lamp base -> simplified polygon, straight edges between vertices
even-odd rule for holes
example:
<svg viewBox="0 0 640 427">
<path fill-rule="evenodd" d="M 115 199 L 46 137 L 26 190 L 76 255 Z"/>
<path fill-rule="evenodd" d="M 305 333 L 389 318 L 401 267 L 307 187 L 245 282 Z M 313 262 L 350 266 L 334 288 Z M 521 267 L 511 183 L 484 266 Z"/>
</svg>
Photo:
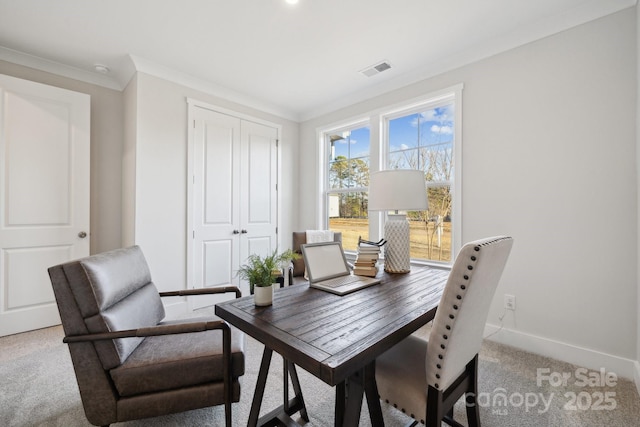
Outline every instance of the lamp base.
<svg viewBox="0 0 640 427">
<path fill-rule="evenodd" d="M 397 214 L 395 215 L 389 215 L 385 225 L 385 238 L 388 242 L 385 246 L 385 257 L 384 270 L 389 273 L 408 273 L 410 270 L 410 235 L 409 224 L 406 219 L 406 215 Z"/>
</svg>

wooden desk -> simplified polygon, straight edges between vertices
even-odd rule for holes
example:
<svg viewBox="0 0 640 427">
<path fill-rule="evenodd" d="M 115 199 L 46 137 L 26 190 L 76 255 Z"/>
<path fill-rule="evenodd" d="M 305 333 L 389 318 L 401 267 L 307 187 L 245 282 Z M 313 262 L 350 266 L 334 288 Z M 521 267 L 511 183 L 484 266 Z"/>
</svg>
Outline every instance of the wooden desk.
<svg viewBox="0 0 640 427">
<path fill-rule="evenodd" d="M 304 401 L 295 369 L 297 365 L 332 386 L 336 386 L 335 426 L 358 425 L 363 396 L 366 395 L 373 426 L 384 424 L 375 381 L 375 358 L 433 319 L 448 275 L 449 270 L 425 267 L 413 267 L 410 273 L 404 274 L 379 273 L 382 283 L 344 296 L 339 296 L 311 288 L 306 283 L 275 290 L 273 306 L 255 307 L 252 295 L 218 304 L 214 310 L 218 316 L 263 343 L 265 347 L 249 419 L 248 426 L 286 424 L 294 423 L 289 416 L 299 411 L 304 419 L 308 420 Z M 281 407 L 257 420 L 273 350 L 282 355 L 284 360 L 284 402 Z M 291 378 L 296 396 L 290 400 L 288 396 L 288 374 Z"/>
</svg>

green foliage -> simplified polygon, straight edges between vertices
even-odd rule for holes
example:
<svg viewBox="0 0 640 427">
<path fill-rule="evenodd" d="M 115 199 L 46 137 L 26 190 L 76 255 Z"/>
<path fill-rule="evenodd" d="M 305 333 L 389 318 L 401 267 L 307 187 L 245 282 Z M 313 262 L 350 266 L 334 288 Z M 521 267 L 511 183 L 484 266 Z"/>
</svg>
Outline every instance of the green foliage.
<svg viewBox="0 0 640 427">
<path fill-rule="evenodd" d="M 300 256 L 289 249 L 278 255 L 277 249 L 270 254 L 263 257 L 256 254 L 251 254 L 237 272 L 237 275 L 241 278 L 248 281 L 250 286 L 250 293 L 253 294 L 254 286 L 265 287 L 269 286 L 273 283 L 275 274 L 281 274 L 282 268 L 293 260 Z"/>
</svg>

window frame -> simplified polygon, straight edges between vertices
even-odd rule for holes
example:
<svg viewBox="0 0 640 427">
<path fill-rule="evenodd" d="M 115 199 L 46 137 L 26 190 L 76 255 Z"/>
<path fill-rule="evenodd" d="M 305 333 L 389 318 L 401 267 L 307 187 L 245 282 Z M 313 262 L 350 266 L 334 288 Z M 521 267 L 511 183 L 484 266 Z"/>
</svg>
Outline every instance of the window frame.
<svg viewBox="0 0 640 427">
<path fill-rule="evenodd" d="M 368 192 L 368 188 L 357 187 L 339 190 L 329 188 L 330 146 L 327 141 L 330 134 L 369 125 L 370 133 L 370 172 L 385 170 L 390 155 L 389 134 L 389 121 L 403 116 L 452 103 L 454 107 L 453 161 L 454 169 L 451 188 L 452 196 L 451 221 L 452 225 L 452 234 L 451 261 L 445 262 L 412 258 L 412 264 L 425 265 L 451 266 L 461 246 L 462 217 L 461 213 L 462 197 L 462 99 L 463 83 L 434 92 L 428 93 L 416 98 L 368 112 L 356 118 L 317 128 L 320 166 L 318 196 L 319 194 L 319 227 L 327 229 L 329 222 L 329 209 L 328 204 L 329 194 L 344 192 Z M 387 214 L 383 212 L 371 213 L 368 218 L 370 239 L 378 239 L 382 236 Z M 438 187 L 449 183 L 444 181 L 427 183 L 427 187 Z"/>
<path fill-rule="evenodd" d="M 451 104 L 454 106 L 454 129 L 452 145 L 453 155 L 453 175 L 449 181 L 431 181 L 426 183 L 427 188 L 437 188 L 449 185 L 452 196 L 451 221 L 452 226 L 451 235 L 452 242 L 451 247 L 450 261 L 442 261 L 419 259 L 412 259 L 412 263 L 421 264 L 451 265 L 460 247 L 460 217 L 459 200 L 461 176 L 461 110 L 460 106 L 461 88 L 459 90 L 445 91 L 437 95 L 422 97 L 419 101 L 396 107 L 380 113 L 379 117 L 381 129 L 380 141 L 381 149 L 381 159 L 382 170 L 386 169 L 391 155 L 390 130 L 390 121 L 405 116 L 422 112 Z M 379 212 L 380 220 L 378 233 L 382 234 L 387 217 L 387 213 Z"/>
<path fill-rule="evenodd" d="M 370 169 L 372 160 L 371 153 L 373 144 L 371 134 L 371 123 L 370 118 L 366 117 L 350 121 L 337 125 L 324 128 L 319 131 L 320 163 L 320 178 L 319 182 L 320 210 L 320 228 L 324 229 L 328 229 L 329 221 L 329 200 L 330 194 L 344 194 L 354 192 L 368 192 L 368 187 L 352 187 L 341 189 L 332 189 L 329 182 L 330 178 L 329 170 L 331 159 L 330 147 L 329 140 L 330 134 L 340 133 L 364 127 L 368 127 L 370 132 Z"/>
</svg>

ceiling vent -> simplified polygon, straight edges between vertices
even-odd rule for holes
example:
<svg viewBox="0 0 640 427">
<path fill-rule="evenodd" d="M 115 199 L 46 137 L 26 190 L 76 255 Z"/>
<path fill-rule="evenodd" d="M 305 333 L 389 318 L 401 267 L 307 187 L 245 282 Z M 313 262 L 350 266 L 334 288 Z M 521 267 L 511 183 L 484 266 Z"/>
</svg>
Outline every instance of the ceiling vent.
<svg viewBox="0 0 640 427">
<path fill-rule="evenodd" d="M 382 62 L 366 68 L 360 71 L 360 73 L 368 77 L 370 77 L 382 72 L 391 68 L 391 66 L 388 61 L 382 61 Z"/>
</svg>

